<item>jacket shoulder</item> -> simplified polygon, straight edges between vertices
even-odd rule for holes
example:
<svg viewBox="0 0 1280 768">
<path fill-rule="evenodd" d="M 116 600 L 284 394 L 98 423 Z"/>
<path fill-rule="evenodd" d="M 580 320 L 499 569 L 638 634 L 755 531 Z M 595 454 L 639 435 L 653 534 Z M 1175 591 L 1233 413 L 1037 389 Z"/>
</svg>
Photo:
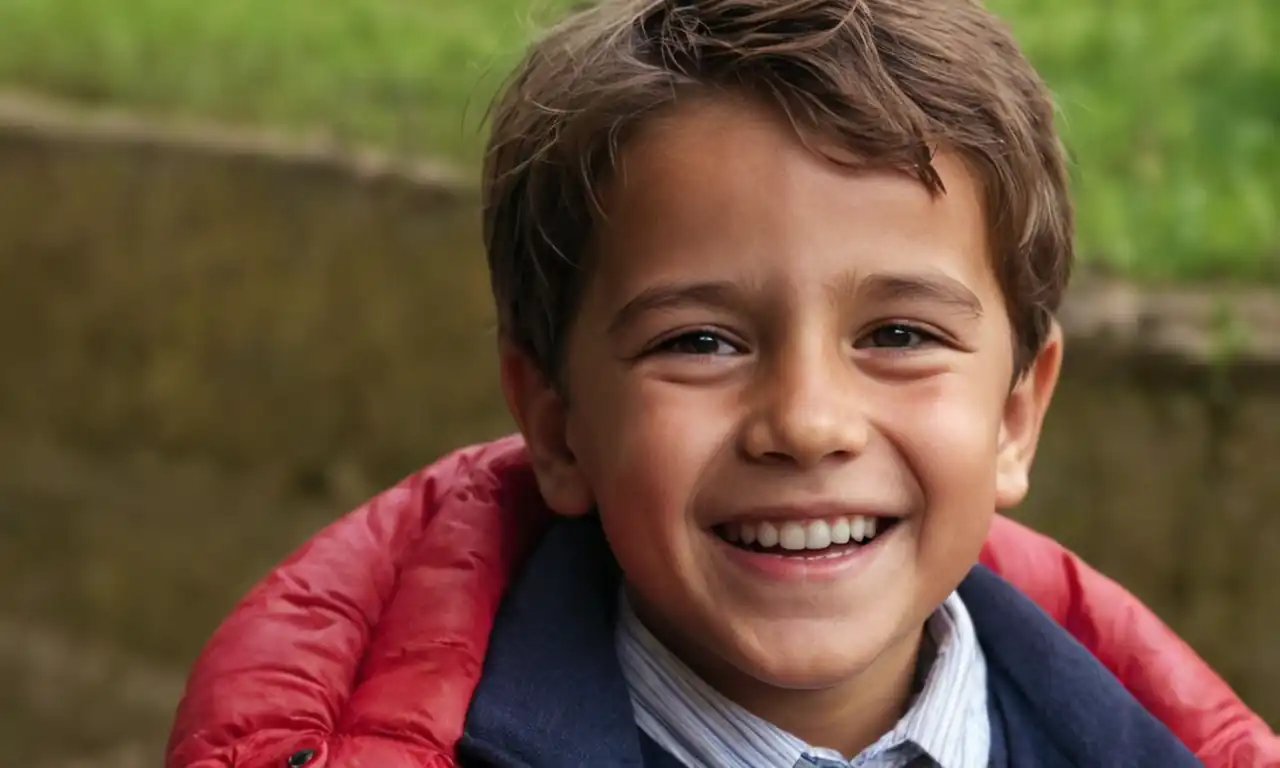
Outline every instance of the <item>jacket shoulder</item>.
<svg viewBox="0 0 1280 768">
<path fill-rule="evenodd" d="M 1103 575 L 1061 544 L 1010 519 L 997 515 L 981 555 L 981 562 L 1028 597 L 1104 665 L 1147 710 L 1167 726 L 1210 768 L 1280 768 L 1280 737 L 1234 693 L 1230 686 L 1142 601 L 1113 580 Z"/>
<path fill-rule="evenodd" d="M 461 450 L 416 473 L 327 527 L 298 549 L 253 588 L 216 631 L 193 666 L 169 741 L 168 766 L 283 765 L 292 754 L 311 752 L 310 765 L 452 766 L 452 745 L 459 736 L 496 609 L 506 583 L 543 520 L 539 505 L 526 503 L 538 495 L 519 440 L 510 438 Z"/>
</svg>

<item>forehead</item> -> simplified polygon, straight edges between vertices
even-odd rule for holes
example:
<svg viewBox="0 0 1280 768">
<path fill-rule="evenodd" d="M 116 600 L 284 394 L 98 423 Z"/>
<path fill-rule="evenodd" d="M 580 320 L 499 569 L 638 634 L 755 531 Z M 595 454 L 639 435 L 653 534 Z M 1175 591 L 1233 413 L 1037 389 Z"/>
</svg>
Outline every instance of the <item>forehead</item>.
<svg viewBox="0 0 1280 768">
<path fill-rule="evenodd" d="M 597 257 L 592 281 L 608 299 L 622 301 L 648 283 L 701 277 L 799 285 L 881 273 L 938 273 L 980 292 L 996 291 L 988 250 L 979 184 L 961 159 L 943 151 L 934 161 L 946 191 L 936 196 L 915 178 L 899 171 L 861 169 L 836 163 L 809 147 L 784 116 L 740 98 L 693 98 L 648 123 L 621 149 L 616 175 L 602 191 L 603 218 L 593 238 Z"/>
</svg>

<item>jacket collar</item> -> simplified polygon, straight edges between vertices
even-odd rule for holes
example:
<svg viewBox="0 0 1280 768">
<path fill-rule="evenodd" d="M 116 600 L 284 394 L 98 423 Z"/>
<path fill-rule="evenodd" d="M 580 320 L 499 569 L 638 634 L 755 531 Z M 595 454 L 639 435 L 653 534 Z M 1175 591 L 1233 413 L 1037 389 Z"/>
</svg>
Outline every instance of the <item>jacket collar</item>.
<svg viewBox="0 0 1280 768">
<path fill-rule="evenodd" d="M 531 766 L 538 768 L 576 768 L 602 765 L 637 768 L 643 764 L 639 732 L 615 649 L 615 625 L 620 576 L 596 517 L 557 521 L 544 536 L 523 574 L 510 590 L 496 619 L 480 683 L 473 698 L 458 751 L 460 765 Z"/>
<path fill-rule="evenodd" d="M 1158 719 L 1151 715 L 1095 657 L 1025 595 L 984 566 L 976 566 L 958 589 L 970 614 L 987 661 L 993 728 L 1001 730 L 1002 750 L 1007 748 L 1011 765 L 1024 764 L 1027 750 L 1038 752 L 1037 764 L 1062 764 L 1078 766 L 1117 765 L 1159 768 L 1203 765 Z"/>
</svg>

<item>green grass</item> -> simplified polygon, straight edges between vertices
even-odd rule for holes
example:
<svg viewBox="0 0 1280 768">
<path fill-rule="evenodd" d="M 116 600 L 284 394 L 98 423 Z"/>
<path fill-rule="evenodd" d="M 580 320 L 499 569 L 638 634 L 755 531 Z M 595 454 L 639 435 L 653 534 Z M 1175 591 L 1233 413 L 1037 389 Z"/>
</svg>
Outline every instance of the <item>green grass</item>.
<svg viewBox="0 0 1280 768">
<path fill-rule="evenodd" d="M 36 90 L 85 102 L 120 104 L 142 110 L 328 134 L 337 141 L 379 145 L 396 152 L 444 156 L 474 166 L 482 137 L 480 119 L 492 89 L 512 63 L 537 20 L 545 20 L 568 0 L 74 0 L 0 0 L 0 86 Z M 991 0 L 1015 30 L 1059 97 L 1075 168 L 1082 251 L 1087 259 L 1145 279 L 1221 278 L 1280 280 L 1280 46 L 1280 1 L 1258 0 L 1209 3 L 1202 0 Z"/>
</svg>

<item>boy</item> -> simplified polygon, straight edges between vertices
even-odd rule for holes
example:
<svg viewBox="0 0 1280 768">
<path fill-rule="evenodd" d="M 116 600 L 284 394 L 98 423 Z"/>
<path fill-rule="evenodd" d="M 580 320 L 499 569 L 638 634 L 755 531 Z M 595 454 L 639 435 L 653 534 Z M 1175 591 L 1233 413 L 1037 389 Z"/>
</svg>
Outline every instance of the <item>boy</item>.
<svg viewBox="0 0 1280 768">
<path fill-rule="evenodd" d="M 211 764 L 268 764 L 262 744 L 291 765 L 629 766 L 779 768 L 798 766 L 1192 766 L 1198 759 L 1053 621 L 978 561 L 995 510 L 1019 504 L 1063 356 L 1053 319 L 1072 261 L 1071 203 L 1048 94 L 1003 27 L 969 0 L 606 0 L 569 18 L 533 48 L 497 105 L 485 171 L 485 237 L 500 320 L 502 384 L 542 501 L 561 518 L 538 541 L 489 632 L 485 617 L 502 586 L 475 592 L 470 572 L 509 569 L 524 559 L 508 551 L 477 556 L 463 532 L 492 520 L 455 515 L 442 538 L 385 553 L 363 541 L 298 556 L 339 572 L 345 599 L 314 600 L 314 589 L 269 582 L 247 604 L 265 606 L 271 593 L 311 609 L 285 625 L 246 620 L 223 628 L 210 647 L 289 643 L 293 650 L 269 670 L 239 661 L 239 675 L 284 675 L 325 700 L 323 718 L 293 717 L 258 691 L 243 707 L 201 694 L 184 703 L 170 757 L 203 755 Z M 519 462 L 484 464 L 492 482 L 431 489 L 436 505 L 519 507 Z M 452 658 L 484 664 L 460 734 L 435 722 Z M 258 723 L 253 744 L 196 749 L 202 722 Z M 244 696 L 244 685 L 206 667 L 191 688 Z M 424 531 L 399 530 L 375 539 L 411 539 Z M 377 736 L 344 746 L 345 734 Z"/>
</svg>

